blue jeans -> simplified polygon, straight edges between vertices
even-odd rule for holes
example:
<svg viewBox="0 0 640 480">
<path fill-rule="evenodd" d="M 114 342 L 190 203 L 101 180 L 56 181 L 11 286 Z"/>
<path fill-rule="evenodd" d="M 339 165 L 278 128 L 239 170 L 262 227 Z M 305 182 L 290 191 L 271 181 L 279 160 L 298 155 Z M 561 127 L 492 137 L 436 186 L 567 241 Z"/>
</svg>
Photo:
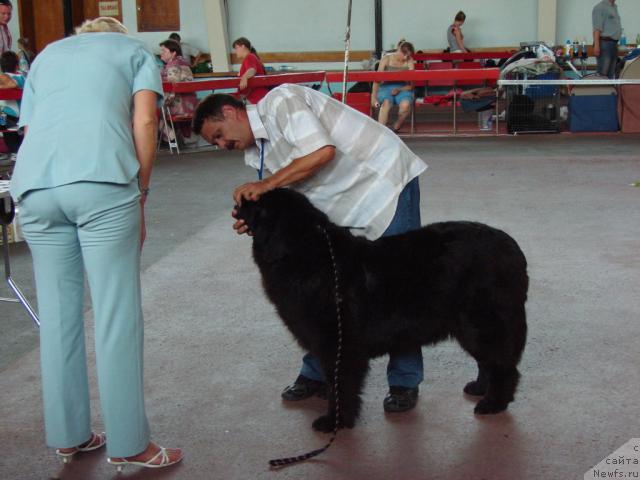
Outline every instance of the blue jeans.
<svg viewBox="0 0 640 480">
<path fill-rule="evenodd" d="M 616 41 L 608 40 L 600 40 L 600 55 L 597 59 L 597 71 L 599 75 L 606 76 L 611 79 L 615 78 L 615 74 L 617 61 L 618 45 Z"/>
<path fill-rule="evenodd" d="M 420 211 L 420 193 L 418 177 L 416 177 L 405 186 L 399 197 L 395 214 L 390 224 L 382 236 L 391 236 L 420 228 L 421 224 Z M 414 351 L 401 354 L 391 354 L 387 368 L 388 386 L 400 386 L 410 388 L 416 387 L 423 381 L 423 359 L 421 349 L 419 348 Z M 303 358 L 303 363 L 300 374 L 308 378 L 319 381 L 326 381 L 318 358 L 308 352 Z"/>
</svg>

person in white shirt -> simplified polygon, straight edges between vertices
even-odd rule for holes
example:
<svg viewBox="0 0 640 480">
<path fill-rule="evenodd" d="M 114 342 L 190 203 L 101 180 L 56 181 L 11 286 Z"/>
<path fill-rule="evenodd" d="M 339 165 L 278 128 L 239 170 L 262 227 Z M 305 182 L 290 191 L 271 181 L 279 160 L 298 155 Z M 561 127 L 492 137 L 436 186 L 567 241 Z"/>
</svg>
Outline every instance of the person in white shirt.
<svg viewBox="0 0 640 480">
<path fill-rule="evenodd" d="M 298 85 L 286 84 L 274 89 L 255 105 L 246 105 L 228 94 L 213 94 L 201 101 L 194 115 L 193 130 L 207 141 L 221 148 L 245 151 L 245 163 L 259 171 L 258 180 L 241 185 L 234 190 L 234 199 L 238 205 L 243 199 L 256 200 L 264 193 L 277 187 L 290 187 L 304 194 L 336 224 L 353 228 L 355 233 L 371 239 L 405 232 L 421 227 L 419 204 L 420 195 L 418 177 L 427 167 L 393 132 L 369 117 L 313 89 Z M 391 355 L 388 368 L 389 392 L 383 404 L 386 412 L 408 411 L 416 405 L 419 385 L 423 378 L 422 350 L 400 355 Z M 297 401 L 326 392 L 325 376 L 316 357 L 308 353 L 304 356 L 302 370 L 295 382 L 283 391 L 282 398 L 288 401 Z M 247 227 L 239 220 L 233 225 L 238 233 L 247 233 Z M 261 177 L 264 169 L 270 170 L 271 176 Z"/>
</svg>

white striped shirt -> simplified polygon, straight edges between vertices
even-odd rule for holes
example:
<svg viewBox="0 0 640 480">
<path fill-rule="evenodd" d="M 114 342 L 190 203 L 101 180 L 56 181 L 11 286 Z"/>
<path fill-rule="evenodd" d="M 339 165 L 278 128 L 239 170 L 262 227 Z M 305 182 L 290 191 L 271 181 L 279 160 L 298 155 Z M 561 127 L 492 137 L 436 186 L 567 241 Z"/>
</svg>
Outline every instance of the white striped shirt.
<svg viewBox="0 0 640 480">
<path fill-rule="evenodd" d="M 404 186 L 426 169 L 427 165 L 408 148 L 392 131 L 365 115 L 324 94 L 307 87 L 293 84 L 284 84 L 271 91 L 256 105 L 247 105 L 247 112 L 257 146 L 245 150 L 245 164 L 260 169 L 260 142 L 265 139 L 264 167 L 274 173 L 290 164 L 293 160 L 307 155 L 329 144 L 336 148 L 334 159 L 311 177 L 290 186 L 306 195 L 315 206 L 327 214 L 331 221 L 339 225 L 358 228 L 354 234 L 362 234 L 371 240 L 382 236 L 394 216 L 399 195 Z"/>
</svg>

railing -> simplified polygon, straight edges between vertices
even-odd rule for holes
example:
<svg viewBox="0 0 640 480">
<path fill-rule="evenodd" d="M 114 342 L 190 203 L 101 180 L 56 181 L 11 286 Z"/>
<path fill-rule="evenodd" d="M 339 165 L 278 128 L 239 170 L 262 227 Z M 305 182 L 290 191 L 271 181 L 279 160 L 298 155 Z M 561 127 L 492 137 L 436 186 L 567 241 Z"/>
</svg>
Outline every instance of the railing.
<svg viewBox="0 0 640 480">
<path fill-rule="evenodd" d="M 430 61 L 434 60 L 447 61 L 462 60 L 460 61 L 470 60 L 493 59 L 509 59 L 517 50 L 512 51 L 496 51 L 492 52 L 490 51 L 461 53 L 416 53 L 411 57 L 416 61 Z"/>
</svg>

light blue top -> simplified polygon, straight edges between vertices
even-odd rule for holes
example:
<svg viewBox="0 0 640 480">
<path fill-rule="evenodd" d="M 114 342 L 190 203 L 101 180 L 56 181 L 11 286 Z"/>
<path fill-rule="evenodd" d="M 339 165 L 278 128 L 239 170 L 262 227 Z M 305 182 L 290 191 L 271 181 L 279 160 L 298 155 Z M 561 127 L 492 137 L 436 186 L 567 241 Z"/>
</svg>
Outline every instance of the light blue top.
<svg viewBox="0 0 640 480">
<path fill-rule="evenodd" d="M 89 181 L 128 184 L 136 177 L 139 167 L 135 152 L 132 131 L 133 94 L 141 90 L 152 90 L 162 96 L 161 77 L 153 56 L 141 41 L 119 33 L 85 33 L 64 39 L 48 45 L 34 60 L 24 88 L 19 125 L 29 128 L 19 151 L 11 186 L 12 196 L 18 201 L 24 193 L 34 189 L 50 188 L 80 181 Z"/>
</svg>

